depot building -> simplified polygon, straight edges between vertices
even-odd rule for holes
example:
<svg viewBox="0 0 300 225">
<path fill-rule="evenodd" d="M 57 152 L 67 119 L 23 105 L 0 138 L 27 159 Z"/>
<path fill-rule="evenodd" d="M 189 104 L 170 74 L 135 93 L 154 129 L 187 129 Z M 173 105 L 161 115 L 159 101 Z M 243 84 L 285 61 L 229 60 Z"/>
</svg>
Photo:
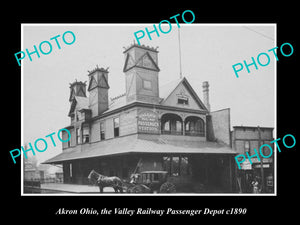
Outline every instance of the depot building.
<svg viewBox="0 0 300 225">
<path fill-rule="evenodd" d="M 65 183 L 88 184 L 88 174 L 92 169 L 106 176 L 117 176 L 123 179 L 128 179 L 132 173 L 146 171 L 167 171 L 169 176 L 182 182 L 201 183 L 209 190 L 214 190 L 218 192 L 232 192 L 235 182 L 235 163 L 234 158 L 236 154 L 230 147 L 230 109 L 222 109 L 214 112 L 210 112 L 209 93 L 209 85 L 206 80 L 201 84 L 195 84 L 197 88 L 203 88 L 203 99 L 201 100 L 185 77 L 171 81 L 163 86 L 159 87 L 159 78 L 158 53 L 157 48 L 134 44 L 124 50 L 125 60 L 123 70 L 126 82 L 126 93 L 111 99 L 108 94 L 110 86 L 108 69 L 97 67 L 88 73 L 88 82 L 75 81 L 70 86 L 69 109 L 70 124 L 64 128 L 69 130 L 71 134 L 71 139 L 63 144 L 63 152 L 43 163 L 50 164 L 62 164 Z M 65 141 L 68 137 L 68 132 L 63 132 L 63 137 Z"/>
</svg>

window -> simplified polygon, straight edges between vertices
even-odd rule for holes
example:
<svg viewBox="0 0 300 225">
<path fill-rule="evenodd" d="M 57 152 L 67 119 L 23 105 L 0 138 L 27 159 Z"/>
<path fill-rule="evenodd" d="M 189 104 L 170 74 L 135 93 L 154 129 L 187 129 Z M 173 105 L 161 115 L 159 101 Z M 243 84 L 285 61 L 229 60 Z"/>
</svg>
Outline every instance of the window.
<svg viewBox="0 0 300 225">
<path fill-rule="evenodd" d="M 246 154 L 246 152 L 250 153 L 250 142 L 249 141 L 245 141 L 244 144 L 244 148 Z"/>
<path fill-rule="evenodd" d="M 204 126 L 204 122 L 201 118 L 193 116 L 190 116 L 186 118 L 185 123 L 185 135 L 190 136 L 204 136 L 205 134 Z"/>
<path fill-rule="evenodd" d="M 67 146 L 68 148 L 71 147 L 71 137 L 69 141 L 68 139 Z"/>
<path fill-rule="evenodd" d="M 144 173 L 146 174 L 142 174 L 142 179 L 141 179 L 143 183 L 146 183 L 148 184 L 152 181 L 150 180 L 151 176 L 150 178 L 151 174 L 149 173 Z"/>
<path fill-rule="evenodd" d="M 180 158 L 178 157 L 172 157 L 171 169 L 172 173 L 171 174 L 172 176 L 176 176 L 180 175 Z"/>
<path fill-rule="evenodd" d="M 165 121 L 164 124 L 162 132 L 165 134 L 176 134 L 181 135 L 182 133 L 182 122 L 177 120 L 178 121 L 172 120 L 167 120 L 169 121 Z"/>
<path fill-rule="evenodd" d="M 69 169 L 70 177 L 72 177 L 72 163 L 69 164 Z"/>
<path fill-rule="evenodd" d="M 89 126 L 84 126 L 83 129 L 83 143 L 89 143 Z"/>
<path fill-rule="evenodd" d="M 80 128 L 76 128 L 76 143 L 79 144 L 81 143 L 80 134 L 81 131 Z"/>
<path fill-rule="evenodd" d="M 191 175 L 191 170 L 190 165 L 188 161 L 188 157 L 181 157 L 180 166 L 180 175 Z"/>
<path fill-rule="evenodd" d="M 171 157 L 163 157 L 163 169 L 169 173 L 167 174 L 171 174 L 171 170 L 170 163 Z"/>
<path fill-rule="evenodd" d="M 114 126 L 114 137 L 118 137 L 119 135 L 119 118 L 114 118 L 113 122 Z"/>
<path fill-rule="evenodd" d="M 104 122 L 100 122 L 100 140 L 105 140 L 105 135 Z"/>
<path fill-rule="evenodd" d="M 143 88 L 145 89 L 152 90 L 152 85 L 151 81 L 147 80 L 143 80 Z"/>
<path fill-rule="evenodd" d="M 182 125 L 181 121 L 176 121 L 176 131 L 180 133 L 182 130 Z"/>
<path fill-rule="evenodd" d="M 76 121 L 79 121 L 79 114 L 78 116 L 79 112 L 77 110 L 76 113 Z"/>
<path fill-rule="evenodd" d="M 183 176 L 190 175 L 192 174 L 189 162 L 188 157 L 176 156 L 172 156 L 174 157 L 163 157 L 163 166 L 164 170 L 168 172 L 169 175 L 174 176 L 178 176 L 182 175 Z"/>
<path fill-rule="evenodd" d="M 166 131 L 170 131 L 170 121 L 166 121 L 164 124 L 164 129 L 162 130 Z"/>
<path fill-rule="evenodd" d="M 178 97 L 178 104 L 186 105 L 190 104 L 188 102 L 188 98 L 186 97 Z"/>
<path fill-rule="evenodd" d="M 159 174 L 155 173 L 154 172 L 152 179 L 152 181 L 157 182 L 155 181 L 159 181 Z"/>
<path fill-rule="evenodd" d="M 161 119 L 161 125 L 162 123 L 161 130 L 162 134 L 163 134 L 182 135 L 183 127 L 182 121 L 180 116 L 179 116 L 175 114 L 167 113 L 168 114 L 164 114 Z"/>
</svg>

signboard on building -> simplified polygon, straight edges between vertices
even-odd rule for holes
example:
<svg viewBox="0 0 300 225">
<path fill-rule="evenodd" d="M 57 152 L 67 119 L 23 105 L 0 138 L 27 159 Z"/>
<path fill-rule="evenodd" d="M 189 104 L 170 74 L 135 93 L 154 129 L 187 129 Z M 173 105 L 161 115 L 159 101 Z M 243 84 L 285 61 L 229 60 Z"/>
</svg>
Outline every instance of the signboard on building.
<svg viewBox="0 0 300 225">
<path fill-rule="evenodd" d="M 272 158 L 262 158 L 261 156 L 260 160 L 264 163 L 271 163 L 272 162 Z M 259 158 L 253 158 L 251 159 L 252 163 L 259 163 L 261 162 L 257 159 Z"/>
<path fill-rule="evenodd" d="M 270 164 L 263 164 L 263 166 L 262 164 L 263 168 L 270 168 Z M 254 164 L 254 168 L 261 168 L 261 164 Z"/>
<path fill-rule="evenodd" d="M 158 134 L 160 130 L 159 125 L 158 114 L 150 110 L 144 110 L 138 113 L 138 132 L 141 133 L 149 133 Z"/>
<path fill-rule="evenodd" d="M 251 170 L 252 168 L 252 166 L 249 160 L 250 159 L 246 159 L 241 165 L 241 169 L 244 170 Z"/>
</svg>

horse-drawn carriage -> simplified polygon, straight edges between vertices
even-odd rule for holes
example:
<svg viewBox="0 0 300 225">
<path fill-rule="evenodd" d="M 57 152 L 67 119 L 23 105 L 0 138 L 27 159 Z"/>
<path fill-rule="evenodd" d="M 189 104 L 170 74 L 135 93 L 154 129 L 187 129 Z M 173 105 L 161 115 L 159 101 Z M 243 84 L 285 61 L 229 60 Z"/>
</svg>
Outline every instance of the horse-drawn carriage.
<svg viewBox="0 0 300 225">
<path fill-rule="evenodd" d="M 129 182 L 123 181 L 119 178 L 115 176 L 111 177 L 104 176 L 100 174 L 93 170 L 92 170 L 88 177 L 91 183 L 98 185 L 101 193 L 103 193 L 103 187 L 113 187 L 116 193 L 117 192 L 123 193 L 124 189 L 128 193 L 172 193 L 176 192 L 175 185 L 167 180 L 168 175 L 166 171 L 144 171 L 140 173 L 135 173 L 131 175 Z"/>
<path fill-rule="evenodd" d="M 140 173 L 131 174 L 131 182 L 133 185 L 127 188 L 127 192 L 130 193 L 158 193 L 156 192 L 163 193 L 175 193 L 176 191 L 175 185 L 167 180 L 168 175 L 166 171 L 144 171 Z"/>
</svg>

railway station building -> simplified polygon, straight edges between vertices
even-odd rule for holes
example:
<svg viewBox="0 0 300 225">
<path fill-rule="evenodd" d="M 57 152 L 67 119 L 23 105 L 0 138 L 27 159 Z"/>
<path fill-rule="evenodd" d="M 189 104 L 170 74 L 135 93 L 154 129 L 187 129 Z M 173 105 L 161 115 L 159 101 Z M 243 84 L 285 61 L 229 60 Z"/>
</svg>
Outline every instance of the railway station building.
<svg viewBox="0 0 300 225">
<path fill-rule="evenodd" d="M 222 109 L 214 112 L 210 111 L 209 92 L 209 84 L 206 80 L 202 84 L 196 85 L 196 89 L 202 86 L 203 100 L 198 96 L 189 82 L 185 77 L 170 82 L 163 86 L 159 85 L 158 49 L 147 46 L 132 44 L 124 50 L 124 65 L 123 69 L 126 87 L 126 93 L 114 98 L 109 98 L 109 90 L 110 86 L 108 69 L 97 67 L 88 73 L 88 82 L 76 81 L 70 84 L 69 111 L 70 124 L 64 128 L 69 130 L 71 134 L 71 139 L 63 144 L 63 152 L 43 163 L 50 164 L 61 164 L 63 167 L 64 183 L 88 184 L 87 176 L 92 169 L 106 176 L 117 176 L 123 179 L 128 179 L 132 173 L 146 171 L 167 171 L 170 177 L 185 182 L 189 181 L 202 184 L 214 192 L 233 192 L 235 185 L 235 174 L 236 168 L 234 158 L 236 152 L 231 149 L 230 128 L 230 108 Z M 63 133 L 63 140 L 68 139 L 67 133 Z"/>
</svg>

